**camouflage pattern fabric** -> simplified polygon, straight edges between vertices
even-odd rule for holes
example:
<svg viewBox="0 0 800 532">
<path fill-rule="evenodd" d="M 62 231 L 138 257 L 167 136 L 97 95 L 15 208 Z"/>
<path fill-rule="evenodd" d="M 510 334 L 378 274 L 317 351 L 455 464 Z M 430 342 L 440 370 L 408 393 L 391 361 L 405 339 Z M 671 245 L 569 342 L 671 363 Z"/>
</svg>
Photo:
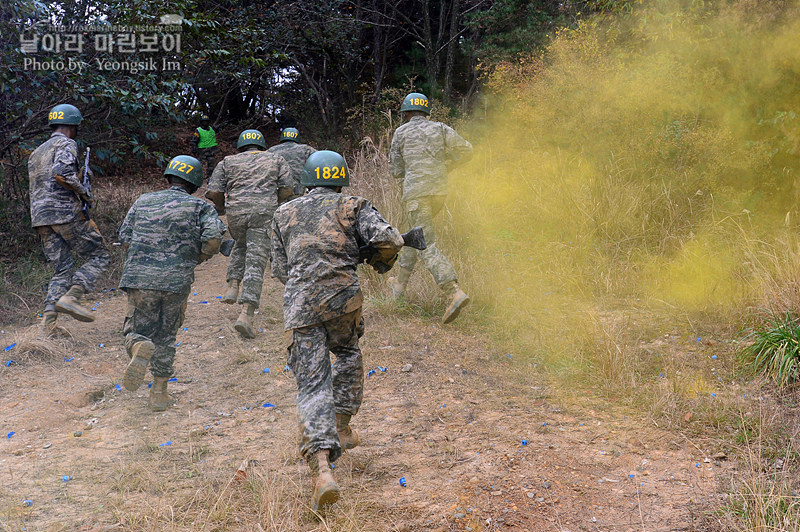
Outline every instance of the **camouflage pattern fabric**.
<svg viewBox="0 0 800 532">
<path fill-rule="evenodd" d="M 402 202 L 425 196 L 447 195 L 447 170 L 470 159 L 472 155 L 472 145 L 447 125 L 427 119 L 421 116 L 414 116 L 406 123 L 398 127 L 392 138 L 389 158 L 390 174 L 397 179 L 403 179 L 403 191 Z"/>
<path fill-rule="evenodd" d="M 206 243 L 220 240 L 225 231 L 225 226 L 218 217 L 216 210 L 212 205 L 191 195 L 181 186 L 173 186 L 169 189 L 141 195 L 130 209 L 119 230 L 119 241 L 129 246 L 119 288 L 127 289 L 131 288 L 155 290 L 184 294 L 189 292 L 194 278 L 194 270 L 201 259 L 201 251 Z"/>
<path fill-rule="evenodd" d="M 204 148 L 197 148 L 197 157 L 198 159 L 204 167 L 204 177 L 207 178 L 212 174 L 216 166 L 216 158 L 218 151 L 217 145 L 212 147 Z"/>
<path fill-rule="evenodd" d="M 241 291 L 239 296 L 238 303 L 243 304 L 248 303 L 259 307 L 264 275 L 269 255 L 270 242 L 269 233 L 272 221 L 272 215 L 254 214 L 228 215 L 228 228 L 235 244 L 230 256 L 230 260 L 227 275 L 227 282 L 233 279 L 241 281 Z"/>
<path fill-rule="evenodd" d="M 339 194 L 329 187 L 316 187 L 309 194 L 280 206 L 274 216 L 272 227 L 272 271 L 285 286 L 284 301 L 284 318 L 286 330 L 322 323 L 360 308 L 363 299 L 356 270 L 359 262 L 359 246 L 370 245 L 377 251 L 378 260 L 390 262 L 404 244 L 399 231 L 388 224 L 373 206 L 364 198 Z"/>
<path fill-rule="evenodd" d="M 362 356 L 357 342 L 365 330 L 360 308 L 354 311 L 316 325 L 295 329 L 292 333 L 288 364 L 294 373 L 298 385 L 297 410 L 302 430 L 300 449 L 301 456 L 308 458 L 318 451 L 324 449 L 330 449 L 329 461 L 335 461 L 341 454 L 341 447 L 337 432 L 335 415 L 339 413 L 353 416 L 358 413 L 362 401 L 364 374 Z M 330 351 L 337 357 L 331 368 Z"/>
<path fill-rule="evenodd" d="M 77 143 L 60 132 L 54 132 L 48 141 L 39 146 L 29 157 L 28 164 L 30 202 L 32 226 L 36 227 L 69 223 L 85 217 L 81 212 L 82 202 L 76 194 L 56 182 L 53 175 L 59 175 L 78 192 L 90 197 L 80 182 Z"/>
<path fill-rule="evenodd" d="M 45 301 L 46 308 L 52 306 L 73 285 L 79 285 L 88 293 L 94 289 L 97 280 L 107 268 L 110 262 L 110 255 L 103 238 L 93 221 L 83 219 L 69 223 L 41 226 L 37 227 L 43 246 L 45 256 L 55 269 L 55 273 L 50 281 Z M 73 253 L 85 260 L 84 264 L 73 273 L 74 266 Z"/>
<path fill-rule="evenodd" d="M 411 272 L 416 264 L 418 257 L 422 259 L 426 269 L 432 274 L 437 285 L 441 287 L 452 281 L 457 281 L 457 277 L 453 267 L 437 245 L 433 219 L 443 206 L 445 196 L 427 196 L 404 202 L 404 208 L 406 212 L 406 231 L 418 226 L 422 226 L 427 247 L 425 250 L 417 250 L 406 246 L 401 250 L 398 261 L 399 265 Z"/>
<path fill-rule="evenodd" d="M 288 201 L 305 193 L 305 188 L 300 185 L 300 180 L 305 163 L 309 156 L 317 151 L 309 145 L 288 141 L 271 147 L 266 151 L 279 155 L 284 158 L 290 167 L 291 179 L 291 184 L 286 186 L 295 190 L 297 193 L 284 201 Z"/>
<path fill-rule="evenodd" d="M 135 289 L 127 289 L 128 298 L 123 330 L 125 347 L 129 357 L 134 344 L 140 341 L 151 340 L 155 346 L 154 353 L 150 361 L 151 374 L 156 377 L 171 377 L 174 371 L 173 366 L 176 351 L 175 347 L 176 335 L 184 320 L 188 297 L 188 293 L 177 293 L 157 290 Z"/>
<path fill-rule="evenodd" d="M 226 193 L 225 211 L 230 216 L 253 214 L 272 216 L 278 205 L 277 192 L 279 187 L 293 187 L 289 166 L 282 157 L 265 151 L 252 150 L 228 156 L 215 168 L 208 185 L 208 191 Z M 270 228 L 271 218 L 265 227 Z"/>
</svg>

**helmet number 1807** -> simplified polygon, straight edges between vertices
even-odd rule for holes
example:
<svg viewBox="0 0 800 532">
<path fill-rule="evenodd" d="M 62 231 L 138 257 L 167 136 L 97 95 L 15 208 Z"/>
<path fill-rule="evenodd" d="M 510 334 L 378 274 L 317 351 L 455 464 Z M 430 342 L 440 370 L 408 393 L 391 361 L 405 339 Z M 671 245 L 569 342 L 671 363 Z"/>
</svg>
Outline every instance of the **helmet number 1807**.
<svg viewBox="0 0 800 532">
<path fill-rule="evenodd" d="M 316 176 L 317 179 L 344 179 L 346 175 L 345 167 L 326 167 L 328 166 L 320 168 L 320 167 L 315 168 Z"/>
</svg>

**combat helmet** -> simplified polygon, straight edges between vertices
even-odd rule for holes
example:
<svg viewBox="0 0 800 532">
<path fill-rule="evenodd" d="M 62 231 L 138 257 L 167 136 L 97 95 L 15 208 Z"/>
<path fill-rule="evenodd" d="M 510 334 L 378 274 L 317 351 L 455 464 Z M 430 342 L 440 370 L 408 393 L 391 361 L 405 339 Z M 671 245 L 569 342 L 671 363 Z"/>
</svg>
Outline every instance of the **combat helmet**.
<svg viewBox="0 0 800 532">
<path fill-rule="evenodd" d="M 295 128 L 289 127 L 281 130 L 280 140 L 279 141 L 280 143 L 288 141 L 296 142 L 300 142 L 299 131 Z"/>
<path fill-rule="evenodd" d="M 266 150 L 265 141 L 263 135 L 257 130 L 253 129 L 249 129 L 242 132 L 239 136 L 236 147 L 240 149 L 246 146 L 256 146 Z"/>
<path fill-rule="evenodd" d="M 170 175 L 178 177 L 198 187 L 203 186 L 203 170 L 202 165 L 199 160 L 191 156 L 185 155 L 180 155 L 173 158 L 164 170 L 164 175 Z"/>
<path fill-rule="evenodd" d="M 349 186 L 350 171 L 343 156 L 336 152 L 325 150 L 314 152 L 309 156 L 305 164 L 301 177 L 300 184 L 307 187 L 322 186 L 332 187 L 345 186 Z"/>
<path fill-rule="evenodd" d="M 413 93 L 409 93 L 403 100 L 400 110 L 401 112 L 414 111 L 418 111 L 423 112 L 428 115 L 430 114 L 430 104 L 428 98 L 424 94 L 415 92 Z"/>
<path fill-rule="evenodd" d="M 48 116 L 48 125 L 80 125 L 82 121 L 82 116 L 78 108 L 70 104 L 59 104 L 52 108 Z"/>
</svg>

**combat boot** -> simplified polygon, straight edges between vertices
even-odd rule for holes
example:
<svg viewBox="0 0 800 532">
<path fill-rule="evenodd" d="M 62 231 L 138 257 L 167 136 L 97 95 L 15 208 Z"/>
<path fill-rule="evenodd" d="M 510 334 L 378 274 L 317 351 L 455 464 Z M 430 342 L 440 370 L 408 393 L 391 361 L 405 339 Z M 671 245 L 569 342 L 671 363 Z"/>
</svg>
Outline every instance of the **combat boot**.
<svg viewBox="0 0 800 532">
<path fill-rule="evenodd" d="M 46 310 L 43 314 L 43 317 L 40 326 L 43 332 L 48 333 L 48 334 L 54 331 L 56 327 L 56 321 L 58 316 L 57 312 L 53 310 L 49 311 Z"/>
<path fill-rule="evenodd" d="M 456 282 L 447 283 L 445 290 L 449 297 L 449 302 L 442 318 L 442 324 L 448 324 L 457 318 L 459 314 L 466 306 L 470 301 L 468 296 L 460 288 Z"/>
<path fill-rule="evenodd" d="M 234 304 L 237 300 L 239 292 L 239 288 L 240 280 L 232 279 L 228 281 L 228 288 L 221 300 L 222 303 L 229 304 Z"/>
<path fill-rule="evenodd" d="M 93 322 L 95 319 L 91 312 L 80 304 L 80 300 L 83 296 L 85 292 L 81 286 L 77 285 L 73 285 L 55 304 L 55 309 L 60 313 L 64 313 L 70 315 L 75 319 L 82 322 Z"/>
<path fill-rule="evenodd" d="M 135 342 L 131 349 L 131 359 L 124 373 L 123 384 L 126 389 L 130 391 L 136 391 L 142 384 L 146 370 L 155 348 L 153 342 L 146 340 Z"/>
<path fill-rule="evenodd" d="M 157 412 L 165 411 L 168 408 L 173 405 L 173 400 L 167 392 L 169 377 L 154 377 L 153 385 L 150 391 L 149 401 L 149 405 L 152 411 Z"/>
<path fill-rule="evenodd" d="M 389 283 L 395 299 L 399 299 L 403 297 L 412 272 L 405 268 L 398 266 L 397 269 L 397 275 L 389 277 Z"/>
<path fill-rule="evenodd" d="M 345 414 L 336 413 L 336 419 L 337 431 L 341 446 L 343 450 L 349 450 L 359 445 L 360 441 L 357 432 L 350 427 L 349 422 L 352 416 Z"/>
<path fill-rule="evenodd" d="M 312 511 L 317 512 L 334 503 L 338 500 L 340 494 L 338 485 L 333 477 L 332 471 L 328 459 L 330 450 L 324 449 L 317 452 L 308 459 L 309 464 L 314 482 L 312 497 Z"/>
<path fill-rule="evenodd" d="M 255 338 L 255 331 L 253 327 L 253 317 L 255 309 L 254 305 L 247 303 L 245 303 L 235 325 L 235 330 L 244 338 L 251 339 Z"/>
</svg>

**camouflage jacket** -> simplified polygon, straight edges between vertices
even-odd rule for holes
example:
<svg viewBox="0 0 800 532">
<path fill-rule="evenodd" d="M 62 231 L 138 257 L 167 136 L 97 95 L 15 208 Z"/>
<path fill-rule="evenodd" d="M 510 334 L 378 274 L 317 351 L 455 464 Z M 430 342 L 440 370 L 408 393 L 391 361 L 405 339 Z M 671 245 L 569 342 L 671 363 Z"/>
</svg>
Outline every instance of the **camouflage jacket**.
<svg viewBox="0 0 800 532">
<path fill-rule="evenodd" d="M 327 187 L 317 187 L 307 195 L 284 204 L 275 213 L 272 226 L 272 271 L 285 286 L 284 303 L 284 317 L 286 330 L 317 324 L 356 310 L 361 306 L 363 300 L 356 270 L 359 262 L 359 246 L 370 245 L 386 260 L 391 259 L 403 247 L 403 239 L 399 231 L 391 226 L 365 198 L 342 195 Z"/>
<path fill-rule="evenodd" d="M 317 150 L 306 144 L 299 144 L 295 142 L 287 141 L 271 147 L 266 151 L 282 156 L 289 163 L 292 181 L 290 188 L 300 187 L 300 181 L 303 169 L 306 161 L 310 155 L 317 151 Z"/>
<path fill-rule="evenodd" d="M 472 145 L 447 125 L 418 116 L 414 116 L 406 123 L 398 127 L 392 138 L 389 158 L 390 174 L 397 179 L 404 179 L 402 200 L 407 201 L 428 195 L 447 195 L 447 168 L 468 161 L 472 156 Z"/>
<path fill-rule="evenodd" d="M 82 202 L 75 193 L 56 182 L 54 176 L 59 175 L 79 193 L 89 196 L 82 184 L 79 175 L 78 151 L 76 142 L 60 132 L 54 132 L 48 140 L 31 153 L 28 160 L 29 188 L 32 227 L 69 223 L 84 218 L 81 212 Z"/>
<path fill-rule="evenodd" d="M 212 192 L 220 192 L 226 194 L 225 212 L 233 216 L 249 214 L 273 214 L 278 205 L 277 188 L 293 186 L 289 166 L 283 158 L 272 153 L 258 150 L 250 150 L 225 157 L 215 168 L 209 181 L 208 190 Z"/>
<path fill-rule="evenodd" d="M 189 293 L 194 277 L 194 270 L 199 262 L 204 243 L 221 239 L 226 229 L 212 205 L 189 194 L 181 186 L 173 186 L 169 189 L 141 195 L 130 209 L 119 230 L 120 242 L 129 245 L 119 288 L 149 289 L 178 293 Z"/>
</svg>

